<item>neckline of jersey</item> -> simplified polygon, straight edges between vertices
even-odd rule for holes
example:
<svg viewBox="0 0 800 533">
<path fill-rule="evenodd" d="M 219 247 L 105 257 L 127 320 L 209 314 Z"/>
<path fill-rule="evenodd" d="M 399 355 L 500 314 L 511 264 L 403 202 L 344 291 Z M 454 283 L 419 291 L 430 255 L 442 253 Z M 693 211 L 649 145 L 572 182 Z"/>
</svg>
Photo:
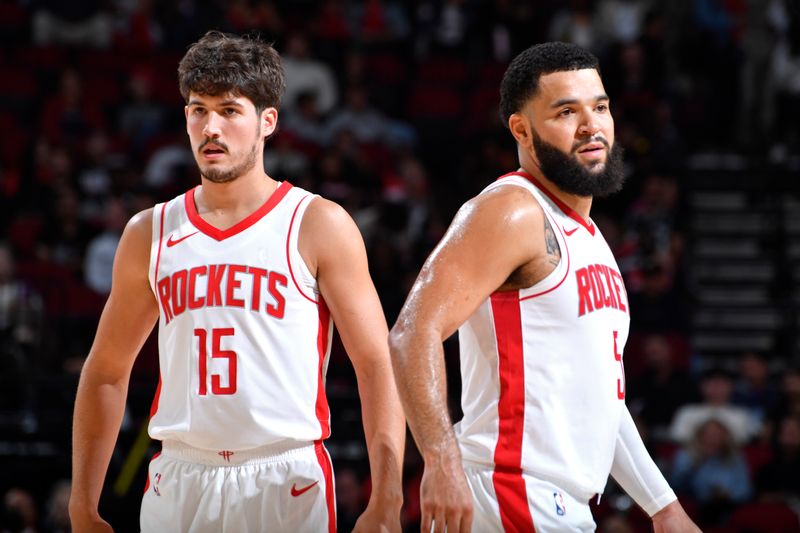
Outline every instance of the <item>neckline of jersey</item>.
<svg viewBox="0 0 800 533">
<path fill-rule="evenodd" d="M 261 207 L 243 219 L 232 226 L 224 230 L 217 228 L 202 218 L 197 211 L 194 199 L 195 193 L 200 186 L 199 185 L 185 194 L 184 202 L 186 211 L 190 221 L 199 231 L 218 241 L 221 241 L 237 234 L 249 228 L 269 213 L 286 195 L 293 185 L 286 181 L 282 181 Z"/>
<path fill-rule="evenodd" d="M 594 224 L 590 219 L 587 223 L 577 212 L 556 196 L 534 177 L 530 174 L 523 170 L 506 173 L 497 180 L 502 179 L 508 176 L 516 175 L 525 178 L 535 186 L 558 206 L 561 211 L 566 215 L 582 226 L 594 237 L 596 229 Z"/>
</svg>

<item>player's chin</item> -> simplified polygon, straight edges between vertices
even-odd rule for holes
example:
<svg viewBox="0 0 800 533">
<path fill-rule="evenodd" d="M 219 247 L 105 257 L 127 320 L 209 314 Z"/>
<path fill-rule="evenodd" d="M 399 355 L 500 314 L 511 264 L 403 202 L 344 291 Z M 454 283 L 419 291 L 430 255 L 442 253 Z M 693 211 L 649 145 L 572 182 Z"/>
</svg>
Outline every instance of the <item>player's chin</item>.
<svg viewBox="0 0 800 533">
<path fill-rule="evenodd" d="M 584 168 L 588 173 L 596 175 L 600 174 L 605 171 L 606 167 L 606 161 L 594 161 L 584 165 Z"/>
<path fill-rule="evenodd" d="M 202 174 L 205 175 L 210 173 L 213 174 L 218 174 L 223 173 L 227 170 L 225 167 L 217 163 L 204 162 L 201 164 L 197 164 Z"/>
</svg>

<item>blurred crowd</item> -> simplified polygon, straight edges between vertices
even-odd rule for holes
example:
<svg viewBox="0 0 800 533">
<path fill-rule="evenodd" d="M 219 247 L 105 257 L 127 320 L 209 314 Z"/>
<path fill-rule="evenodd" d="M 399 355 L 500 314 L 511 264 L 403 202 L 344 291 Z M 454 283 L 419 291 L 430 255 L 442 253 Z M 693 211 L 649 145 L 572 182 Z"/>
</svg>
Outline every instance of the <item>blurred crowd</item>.
<svg viewBox="0 0 800 533">
<path fill-rule="evenodd" d="M 517 168 L 516 149 L 497 112 L 499 82 L 509 61 L 526 46 L 546 40 L 572 41 L 598 54 L 616 122 L 617 140 L 626 150 L 628 184 L 622 194 L 596 203 L 592 215 L 617 256 L 631 299 L 633 333 L 625 354 L 629 405 L 651 450 L 692 516 L 708 531 L 800 531 L 800 370 L 779 354 L 741 353 L 711 364 L 691 347 L 686 272 L 687 159 L 698 152 L 733 151 L 769 165 L 789 164 L 800 145 L 800 111 L 800 9 L 794 0 L 694 0 L 682 3 L 650 0 L 299 0 L 288 2 L 261 0 L 0 0 L 0 131 L 0 277 L 0 462 L 2 466 L 0 531 L 68 531 L 70 420 L 77 378 L 111 282 L 111 266 L 121 231 L 132 214 L 179 194 L 200 182 L 186 135 L 175 68 L 186 47 L 209 29 L 255 34 L 274 44 L 283 57 L 287 86 L 280 113 L 280 130 L 267 145 L 265 164 L 269 175 L 315 191 L 343 205 L 355 219 L 367 244 L 372 274 L 391 326 L 424 259 L 443 234 L 456 208 L 500 175 Z M 102 504 L 121 532 L 135 527 L 148 450 L 141 437 L 157 378 L 157 358 L 152 336 L 134 368 L 128 409 Z M 339 343 L 331 356 L 327 387 L 334 418 L 330 447 L 335 463 L 340 530 L 349 531 L 365 503 L 370 488 L 353 374 Z M 646 518 L 612 483 L 594 508 L 600 531 L 610 533 L 649 531 Z M 403 521 L 410 532 L 418 524 L 421 460 L 409 439 Z M 446 341 L 453 415 L 459 417 L 457 339 Z"/>
</svg>

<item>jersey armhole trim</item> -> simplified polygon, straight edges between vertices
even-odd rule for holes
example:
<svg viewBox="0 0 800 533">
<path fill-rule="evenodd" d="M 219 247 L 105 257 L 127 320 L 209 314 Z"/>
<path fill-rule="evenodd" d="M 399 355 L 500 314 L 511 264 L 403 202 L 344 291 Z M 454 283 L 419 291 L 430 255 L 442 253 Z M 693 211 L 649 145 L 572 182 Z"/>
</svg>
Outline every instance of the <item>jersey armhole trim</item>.
<svg viewBox="0 0 800 533">
<path fill-rule="evenodd" d="M 309 194 L 299 200 L 292 214 L 288 230 L 286 241 L 286 257 L 291 279 L 300 294 L 305 298 L 315 304 L 320 305 L 319 301 L 309 296 L 305 293 L 296 279 L 292 265 L 290 249 L 291 236 L 293 231 L 293 228 L 298 211 L 303 203 L 308 198 L 313 196 Z M 298 231 L 298 241 L 299 239 L 299 229 Z"/>
<path fill-rule="evenodd" d="M 166 207 L 168 202 L 164 202 L 162 205 L 159 224 L 160 225 L 159 232 L 158 249 L 156 257 L 155 267 L 152 287 L 157 299 L 158 276 L 163 239 L 164 231 L 164 225 L 165 213 Z"/>
</svg>

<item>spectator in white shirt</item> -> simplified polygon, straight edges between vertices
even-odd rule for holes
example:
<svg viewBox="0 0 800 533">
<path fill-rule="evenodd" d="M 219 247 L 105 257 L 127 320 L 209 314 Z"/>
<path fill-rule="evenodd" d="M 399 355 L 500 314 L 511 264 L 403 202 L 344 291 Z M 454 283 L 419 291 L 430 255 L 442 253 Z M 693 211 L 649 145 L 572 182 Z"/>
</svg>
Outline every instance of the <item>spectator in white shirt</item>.
<svg viewBox="0 0 800 533">
<path fill-rule="evenodd" d="M 703 375 L 700 388 L 703 399 L 702 403 L 685 405 L 678 410 L 673 419 L 670 430 L 670 437 L 675 441 L 681 443 L 687 443 L 692 437 L 700 426 L 712 419 L 719 420 L 728 428 L 736 444 L 744 444 L 751 440 L 759 432 L 759 425 L 755 417 L 746 409 L 733 405 L 731 401 L 734 383 L 732 374 L 721 368 L 712 368 Z"/>
<path fill-rule="evenodd" d="M 308 41 L 302 34 L 296 33 L 288 37 L 285 50 L 282 55 L 282 64 L 284 72 L 286 88 L 282 100 L 282 112 L 292 111 L 299 94 L 305 92 L 314 92 L 317 97 L 318 111 L 324 115 L 331 111 L 338 101 L 338 92 L 335 78 L 330 68 L 324 63 L 312 57 Z"/>
</svg>

